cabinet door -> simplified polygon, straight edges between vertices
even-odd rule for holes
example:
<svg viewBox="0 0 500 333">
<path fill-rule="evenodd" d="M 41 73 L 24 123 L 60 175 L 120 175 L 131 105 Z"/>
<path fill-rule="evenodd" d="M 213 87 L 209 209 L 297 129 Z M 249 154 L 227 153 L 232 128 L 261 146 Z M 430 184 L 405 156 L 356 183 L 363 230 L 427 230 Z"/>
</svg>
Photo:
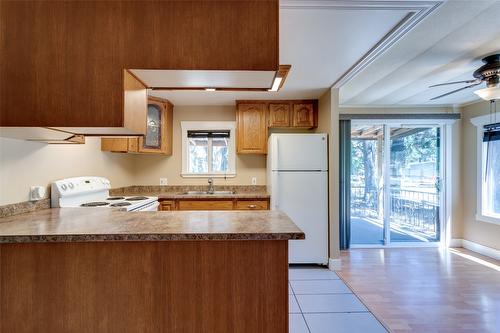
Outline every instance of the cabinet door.
<svg viewBox="0 0 500 333">
<path fill-rule="evenodd" d="M 236 203 L 236 208 L 234 209 L 241 210 L 268 210 L 269 208 L 269 204 L 268 200 L 243 200 L 239 199 Z"/>
<path fill-rule="evenodd" d="M 314 127 L 315 125 L 314 105 L 311 103 L 303 103 L 299 104 L 293 104 L 293 127 Z"/>
<path fill-rule="evenodd" d="M 172 123 L 173 121 L 173 105 L 166 100 L 162 101 L 162 100 L 150 97 L 148 100 L 148 111 L 146 135 L 139 138 L 139 152 L 144 153 L 153 153 L 171 155 L 172 153 L 173 127 Z"/>
<path fill-rule="evenodd" d="M 156 149 L 161 149 L 161 145 L 162 135 L 161 131 L 162 127 L 162 115 L 164 107 L 163 107 L 162 103 L 152 102 L 148 102 L 147 117 L 147 122 L 146 133 L 144 139 L 143 145 L 145 148 Z"/>
<path fill-rule="evenodd" d="M 290 103 L 279 103 L 281 104 L 273 103 L 269 103 L 269 127 L 290 127 Z"/>
<path fill-rule="evenodd" d="M 164 200 L 160 201 L 160 210 L 163 211 L 170 211 L 175 210 L 175 202 L 170 200 Z"/>
<path fill-rule="evenodd" d="M 237 153 L 264 154 L 267 152 L 267 131 L 265 103 L 243 103 L 238 104 L 237 115 Z"/>
<path fill-rule="evenodd" d="M 178 200 L 178 210 L 233 210 L 233 200 Z"/>
</svg>

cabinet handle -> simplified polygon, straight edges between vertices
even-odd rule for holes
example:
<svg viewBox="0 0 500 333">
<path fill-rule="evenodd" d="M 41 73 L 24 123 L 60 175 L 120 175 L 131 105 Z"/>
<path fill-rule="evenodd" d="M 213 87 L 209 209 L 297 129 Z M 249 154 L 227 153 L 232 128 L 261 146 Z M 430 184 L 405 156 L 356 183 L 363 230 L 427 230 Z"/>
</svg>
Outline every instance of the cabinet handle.
<svg viewBox="0 0 500 333">
<path fill-rule="evenodd" d="M 253 209 L 257 208 L 258 207 L 254 204 L 250 204 L 252 205 L 248 205 L 248 208 Z"/>
</svg>

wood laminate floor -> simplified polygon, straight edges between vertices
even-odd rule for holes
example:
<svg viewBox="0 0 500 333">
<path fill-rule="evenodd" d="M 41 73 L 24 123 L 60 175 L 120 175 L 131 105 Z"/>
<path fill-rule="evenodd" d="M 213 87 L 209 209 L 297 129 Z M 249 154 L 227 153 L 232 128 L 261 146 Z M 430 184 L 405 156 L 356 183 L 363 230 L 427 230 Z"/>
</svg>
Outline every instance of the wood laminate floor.
<svg viewBox="0 0 500 333">
<path fill-rule="evenodd" d="M 353 249 L 342 253 L 342 268 L 337 273 L 363 302 L 373 314 L 393 332 L 448 332 L 452 333 L 469 332 L 493 332 L 500 333 L 500 262 L 463 249 L 411 248 L 397 249 Z"/>
</svg>

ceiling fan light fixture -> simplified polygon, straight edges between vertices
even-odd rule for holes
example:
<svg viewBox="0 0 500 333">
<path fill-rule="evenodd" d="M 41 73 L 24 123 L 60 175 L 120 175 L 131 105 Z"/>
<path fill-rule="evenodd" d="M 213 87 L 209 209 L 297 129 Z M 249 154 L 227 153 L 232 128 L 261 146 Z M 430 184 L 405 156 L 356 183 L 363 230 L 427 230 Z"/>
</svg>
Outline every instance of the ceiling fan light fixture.
<svg viewBox="0 0 500 333">
<path fill-rule="evenodd" d="M 500 86 L 495 86 L 497 87 L 493 87 L 485 88 L 474 91 L 474 93 L 483 99 L 488 101 L 500 99 Z"/>
</svg>

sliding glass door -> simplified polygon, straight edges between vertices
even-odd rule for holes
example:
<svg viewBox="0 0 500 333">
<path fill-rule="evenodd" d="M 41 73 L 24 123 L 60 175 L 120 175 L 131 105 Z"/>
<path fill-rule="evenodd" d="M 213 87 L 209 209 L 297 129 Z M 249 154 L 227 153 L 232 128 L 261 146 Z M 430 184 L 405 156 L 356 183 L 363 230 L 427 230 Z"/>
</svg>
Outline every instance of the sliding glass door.
<svg viewBox="0 0 500 333">
<path fill-rule="evenodd" d="M 390 185 L 389 196 L 390 204 L 389 221 L 391 242 L 434 242 L 439 240 L 440 230 L 441 165 L 440 160 L 440 127 L 391 127 L 390 150 Z"/>
<path fill-rule="evenodd" d="M 384 130 L 384 126 L 378 126 L 363 125 L 352 127 L 351 134 L 351 209 L 350 213 L 351 237 L 351 244 L 374 244 L 383 245 L 385 240 L 383 200 L 383 192 Z"/>
<path fill-rule="evenodd" d="M 442 166 L 441 161 L 442 147 L 441 126 L 403 126 L 391 124 L 374 125 L 369 123 L 352 125 L 351 136 L 351 178 L 350 239 L 352 245 L 375 246 L 403 243 L 427 244 L 440 241 L 441 219 L 441 204 L 442 200 L 441 185 Z"/>
</svg>

